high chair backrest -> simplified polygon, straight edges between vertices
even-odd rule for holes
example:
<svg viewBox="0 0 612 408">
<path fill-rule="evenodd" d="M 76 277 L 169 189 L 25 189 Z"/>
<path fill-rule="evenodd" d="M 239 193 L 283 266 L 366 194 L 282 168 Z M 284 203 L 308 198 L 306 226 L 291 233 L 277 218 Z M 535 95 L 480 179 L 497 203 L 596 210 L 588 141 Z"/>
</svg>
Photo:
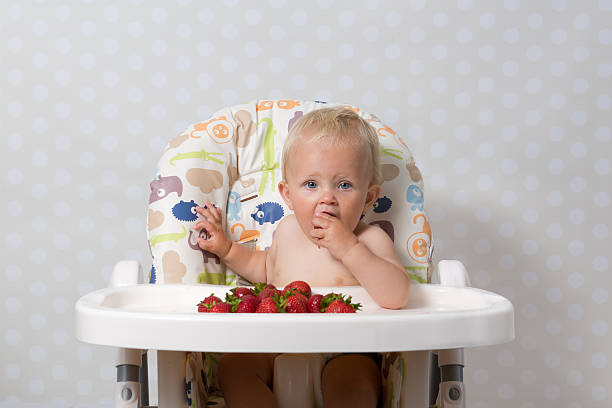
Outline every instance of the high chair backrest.
<svg viewBox="0 0 612 408">
<path fill-rule="evenodd" d="M 282 178 L 281 163 L 282 148 L 289 130 L 300 117 L 313 110 L 337 105 L 317 101 L 311 102 L 292 100 L 259 100 L 222 109 L 206 120 L 193 124 L 169 142 L 161 156 L 151 188 L 147 220 L 147 231 L 153 262 L 149 282 L 154 283 L 203 283 L 235 285 L 238 277 L 223 265 L 215 255 L 201 250 L 197 245 L 198 234 L 191 229 L 198 217 L 194 207 L 208 201 L 223 209 L 226 230 L 233 240 L 262 251 L 270 246 L 274 230 L 280 219 L 291 212 L 285 204 L 276 186 Z M 412 279 L 419 282 L 427 282 L 429 274 L 432 234 L 423 206 L 423 180 L 407 145 L 397 133 L 381 122 L 379 118 L 350 105 L 343 105 L 356 112 L 375 128 L 379 136 L 383 180 L 381 193 L 373 208 L 367 212 L 363 220 L 368 223 L 379 225 L 394 241 L 399 258 Z"/>
</svg>

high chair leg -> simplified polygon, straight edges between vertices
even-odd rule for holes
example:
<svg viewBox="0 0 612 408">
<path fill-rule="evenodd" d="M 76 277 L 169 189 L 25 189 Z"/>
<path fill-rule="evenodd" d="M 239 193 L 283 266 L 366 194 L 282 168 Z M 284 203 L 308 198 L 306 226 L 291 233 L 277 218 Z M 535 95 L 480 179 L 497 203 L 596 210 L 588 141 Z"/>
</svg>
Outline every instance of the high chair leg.
<svg viewBox="0 0 612 408">
<path fill-rule="evenodd" d="M 439 391 L 439 408 L 465 408 L 465 389 L 463 381 L 464 356 L 463 349 L 438 350 L 438 362 L 440 369 L 440 375 L 441 379 Z"/>
<path fill-rule="evenodd" d="M 139 375 L 141 360 L 141 350 L 137 349 L 119 349 L 117 361 L 117 380 L 115 388 L 115 408 L 139 408 L 140 404 L 140 392 Z"/>
<path fill-rule="evenodd" d="M 157 356 L 158 374 L 158 408 L 185 408 L 189 405 L 186 397 L 185 380 L 185 365 L 186 353 L 181 351 L 176 351 L 158 350 Z"/>
</svg>

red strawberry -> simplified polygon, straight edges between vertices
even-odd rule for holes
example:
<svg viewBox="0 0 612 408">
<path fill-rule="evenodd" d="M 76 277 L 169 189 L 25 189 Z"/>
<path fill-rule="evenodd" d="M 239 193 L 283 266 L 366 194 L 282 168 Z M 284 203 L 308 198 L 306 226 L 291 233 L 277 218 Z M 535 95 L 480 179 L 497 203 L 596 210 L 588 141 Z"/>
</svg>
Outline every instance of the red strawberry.
<svg viewBox="0 0 612 408">
<path fill-rule="evenodd" d="M 258 295 L 257 295 L 260 300 L 262 300 L 269 297 L 273 297 L 278 294 L 279 294 L 279 291 L 277 289 L 273 288 L 266 288 L 262 290 L 261 290 Z"/>
<path fill-rule="evenodd" d="M 210 307 L 209 312 L 210 313 L 231 313 L 232 311 L 232 305 L 226 302 L 219 302 Z"/>
<path fill-rule="evenodd" d="M 198 304 L 198 312 L 208 312 L 211 306 L 215 305 L 214 304 L 222 302 L 221 299 L 211 294 L 211 295 L 207 297 L 199 303 Z"/>
<path fill-rule="evenodd" d="M 326 313 L 354 313 L 356 312 L 354 308 L 350 305 L 339 299 L 336 299 L 328 306 L 325 312 Z"/>
<path fill-rule="evenodd" d="M 315 294 L 310 296 L 307 303 L 308 311 L 312 313 L 320 313 L 321 311 L 321 303 L 323 296 L 319 294 Z"/>
<path fill-rule="evenodd" d="M 291 295 L 285 300 L 284 306 L 284 310 L 289 313 L 308 313 L 307 301 L 306 303 L 303 298 L 304 296 L 298 293 Z"/>
<path fill-rule="evenodd" d="M 243 296 L 235 309 L 235 313 L 253 313 L 256 311 L 259 301 L 257 297 L 251 294 L 248 294 Z"/>
<path fill-rule="evenodd" d="M 303 281 L 293 281 L 284 287 L 283 294 L 284 294 L 290 289 L 295 289 L 299 292 L 303 294 L 307 297 L 309 297 L 312 293 L 310 285 L 307 282 Z"/>
<path fill-rule="evenodd" d="M 262 299 L 261 303 L 257 306 L 256 313 L 277 313 L 278 311 L 278 307 L 276 302 L 274 298 L 272 297 L 267 297 L 263 299 Z"/>
<path fill-rule="evenodd" d="M 239 298 L 240 298 L 245 295 L 249 294 L 253 294 L 251 290 L 249 288 L 245 287 L 237 287 L 232 289 L 231 288 L 231 292 Z"/>
<path fill-rule="evenodd" d="M 268 283 L 264 283 L 262 282 L 260 283 L 256 283 L 255 282 L 254 287 L 252 290 L 253 294 L 257 295 L 262 291 L 265 289 L 276 289 L 274 285 Z"/>
</svg>

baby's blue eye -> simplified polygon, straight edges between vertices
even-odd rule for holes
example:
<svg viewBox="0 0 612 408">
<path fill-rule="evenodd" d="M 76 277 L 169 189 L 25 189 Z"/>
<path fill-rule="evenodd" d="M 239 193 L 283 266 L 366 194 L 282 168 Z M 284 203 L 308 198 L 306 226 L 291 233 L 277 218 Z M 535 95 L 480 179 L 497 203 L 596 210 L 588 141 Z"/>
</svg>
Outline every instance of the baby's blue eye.
<svg viewBox="0 0 612 408">
<path fill-rule="evenodd" d="M 343 182 L 339 184 L 339 188 L 344 190 L 349 189 L 353 186 L 349 183 L 347 182 Z"/>
<path fill-rule="evenodd" d="M 313 189 L 317 187 L 316 183 L 312 181 L 309 181 L 305 183 L 305 186 L 310 189 Z"/>
</svg>

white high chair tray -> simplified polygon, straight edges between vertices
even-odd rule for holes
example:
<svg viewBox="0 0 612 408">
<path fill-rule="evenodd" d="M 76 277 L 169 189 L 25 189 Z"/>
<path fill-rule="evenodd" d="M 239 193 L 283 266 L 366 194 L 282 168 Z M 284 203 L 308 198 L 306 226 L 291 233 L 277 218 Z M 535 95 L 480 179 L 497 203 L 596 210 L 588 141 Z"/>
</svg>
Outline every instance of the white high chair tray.
<svg viewBox="0 0 612 408">
<path fill-rule="evenodd" d="M 97 290 L 81 297 L 76 304 L 76 335 L 79 340 L 89 343 L 127 348 L 219 352 L 372 352 L 444 349 L 497 344 L 514 339 L 514 314 L 512 304 L 502 296 L 475 288 L 459 288 L 412 284 L 409 304 L 399 311 L 380 308 L 362 287 L 314 287 L 313 293 L 339 292 L 353 297 L 353 302 L 360 302 L 363 308 L 355 314 L 276 314 L 198 313 L 196 304 L 212 293 L 223 299 L 230 286 L 167 284 L 163 285 L 138 285 Z"/>
</svg>

